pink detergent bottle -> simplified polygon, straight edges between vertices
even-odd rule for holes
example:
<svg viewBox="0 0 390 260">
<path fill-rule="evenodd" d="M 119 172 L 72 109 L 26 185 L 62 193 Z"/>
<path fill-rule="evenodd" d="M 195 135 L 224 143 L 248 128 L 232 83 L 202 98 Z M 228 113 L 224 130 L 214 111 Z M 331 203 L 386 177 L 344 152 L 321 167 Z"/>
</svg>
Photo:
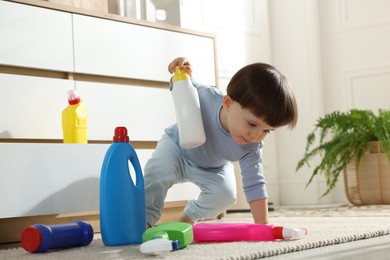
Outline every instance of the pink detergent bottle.
<svg viewBox="0 0 390 260">
<path fill-rule="evenodd" d="M 271 224 L 236 223 L 198 223 L 193 226 L 194 241 L 199 242 L 221 242 L 244 241 L 271 241 L 279 239 L 298 239 L 307 235 L 307 230 L 304 228 L 297 229 L 280 226 L 275 226 Z"/>
</svg>

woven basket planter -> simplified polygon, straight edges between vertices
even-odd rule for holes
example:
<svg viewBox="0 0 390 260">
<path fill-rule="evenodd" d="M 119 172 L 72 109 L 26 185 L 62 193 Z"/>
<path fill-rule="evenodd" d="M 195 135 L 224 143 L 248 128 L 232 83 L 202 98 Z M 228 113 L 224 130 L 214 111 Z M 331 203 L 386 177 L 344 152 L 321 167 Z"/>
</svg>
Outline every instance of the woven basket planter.
<svg viewBox="0 0 390 260">
<path fill-rule="evenodd" d="M 345 191 L 349 202 L 355 205 L 390 204 L 390 165 L 386 156 L 383 152 L 382 148 L 379 142 L 370 142 L 368 149 L 361 159 L 357 168 L 355 159 L 351 161 L 344 170 Z"/>
</svg>

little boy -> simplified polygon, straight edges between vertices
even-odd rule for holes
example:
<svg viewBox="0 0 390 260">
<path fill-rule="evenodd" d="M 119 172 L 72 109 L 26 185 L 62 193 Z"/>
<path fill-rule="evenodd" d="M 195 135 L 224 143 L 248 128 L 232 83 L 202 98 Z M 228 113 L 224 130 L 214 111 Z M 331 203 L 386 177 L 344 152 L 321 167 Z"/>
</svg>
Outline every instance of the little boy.
<svg viewBox="0 0 390 260">
<path fill-rule="evenodd" d="M 215 216 L 225 211 L 236 201 L 236 184 L 233 166 L 231 162 L 239 161 L 243 183 L 243 189 L 255 223 L 263 224 L 268 223 L 268 209 L 267 194 L 262 165 L 262 150 L 264 138 L 277 128 L 286 125 L 292 128 L 296 125 L 298 116 L 296 100 L 287 80 L 277 69 L 270 65 L 262 63 L 255 63 L 244 67 L 235 74 L 228 85 L 226 95 L 214 87 L 206 86 L 193 82 L 198 91 L 203 122 L 206 135 L 206 142 L 201 146 L 190 149 L 184 149 L 179 146 L 179 138 L 177 124 L 167 127 L 151 158 L 146 164 L 144 172 L 147 226 L 154 226 L 161 214 L 167 192 L 175 183 L 192 182 L 202 190 L 196 199 L 189 201 L 178 221 L 185 222 L 192 224 L 201 219 Z M 192 76 L 192 67 L 187 59 L 180 57 L 172 61 L 168 67 L 168 72 L 173 73 L 176 65 Z"/>
</svg>

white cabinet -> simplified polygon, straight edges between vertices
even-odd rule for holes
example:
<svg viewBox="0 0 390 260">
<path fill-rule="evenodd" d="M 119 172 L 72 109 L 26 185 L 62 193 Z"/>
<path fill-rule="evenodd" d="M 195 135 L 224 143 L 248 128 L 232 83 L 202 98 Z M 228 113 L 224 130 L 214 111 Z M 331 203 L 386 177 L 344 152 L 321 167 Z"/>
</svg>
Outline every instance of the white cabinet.
<svg viewBox="0 0 390 260">
<path fill-rule="evenodd" d="M 0 143 L 0 181 L 0 218 L 4 218 L 48 214 L 57 214 L 74 212 L 99 210 L 99 182 L 101 167 L 109 144 L 92 144 L 87 145 L 77 144 L 30 144 Z M 153 150 L 144 149 L 136 151 L 142 167 L 142 169 Z M 131 167 L 129 172 L 135 171 Z"/>
<path fill-rule="evenodd" d="M 62 111 L 67 105 L 67 99 L 66 92 L 74 86 L 73 81 L 40 77 L 36 77 L 6 74 L 0 74 L 0 96 L 2 100 L 0 104 L 0 138 L 19 138 L 42 139 L 62 139 L 62 128 L 61 115 Z"/>
<path fill-rule="evenodd" d="M 132 141 L 155 141 L 159 140 L 166 127 L 175 122 L 175 112 L 169 89 L 161 88 L 150 88 L 86 82 L 76 82 L 77 88 L 80 95 L 87 105 L 88 121 L 88 140 L 112 140 L 113 130 L 116 126 L 127 126 Z M 4 74 L 0 74 L 0 96 L 4 98 L 0 106 L 0 138 L 54 139 L 62 139 L 62 129 L 61 114 L 63 109 L 68 105 L 66 97 L 66 92 L 74 87 L 74 81 L 47 78 Z"/>
<path fill-rule="evenodd" d="M 166 127 L 176 122 L 174 106 L 169 89 L 163 88 L 150 88 L 135 86 L 130 86 L 85 82 L 77 82 L 77 88 L 80 94 L 86 103 L 88 112 L 88 139 L 93 140 L 112 140 L 113 130 L 116 126 L 126 126 L 129 133 L 130 140 L 137 141 L 156 141 L 160 139 Z"/>
<path fill-rule="evenodd" d="M 63 71 L 73 71 L 72 22 L 72 15 L 68 13 L 3 1 L 0 1 L 0 33 L 1 37 L 0 52 L 0 64 Z"/>
<path fill-rule="evenodd" d="M 0 143 L 0 198 L 0 218 L 6 218 L 37 215 L 92 211 L 99 210 L 99 182 L 102 163 L 110 144 L 50 144 Z M 188 183 L 175 185 L 169 192 L 165 202 L 172 201 L 192 199 L 197 195 L 199 190 L 195 185 Z M 142 170 L 152 153 L 153 149 L 136 149 Z M 130 174 L 134 173 L 134 169 L 130 166 Z"/>
<path fill-rule="evenodd" d="M 214 39 L 210 37 L 200 36 L 137 25 L 101 19 L 80 15 L 74 15 L 74 36 L 75 66 L 76 72 L 121 77 L 158 81 L 169 81 L 170 76 L 167 70 L 167 67 L 170 61 L 177 57 L 182 56 L 186 57 L 190 60 L 196 71 L 196 78 L 200 81 L 211 85 L 215 85 Z"/>
<path fill-rule="evenodd" d="M 83 211 L 98 210 L 99 196 L 99 181 L 101 164 L 103 160 L 108 145 L 44 144 L 28 144 L 0 143 L 0 155 L 1 161 L 0 168 L 1 174 L 0 191 L 0 195 L 3 199 L 0 202 L 0 218 L 48 214 L 65 213 Z"/>
<path fill-rule="evenodd" d="M 167 86 L 170 76 L 167 70 L 168 63 L 175 57 L 182 56 L 188 57 L 194 67 L 194 75 L 199 82 L 216 85 L 216 69 L 213 36 L 146 26 L 83 15 L 50 9 L 44 1 L 31 1 L 29 5 L 12 2 L 0 1 L 0 95 L 2 99 L 0 106 L 0 198 L 7 198 L 0 201 L 0 218 L 94 210 L 98 209 L 99 178 L 102 161 L 109 144 L 92 144 L 6 143 L 13 139 L 28 139 L 32 143 L 36 138 L 40 143 L 51 139 L 62 140 L 62 111 L 67 105 L 66 92 L 76 86 L 82 99 L 86 102 L 88 113 L 88 140 L 111 141 L 115 126 L 127 126 L 131 141 L 158 141 L 167 126 L 175 122 L 175 112 L 169 88 L 155 87 L 155 82 L 166 82 Z M 191 199 L 197 195 L 198 188 L 190 184 L 181 184 L 170 190 L 166 201 Z M 153 149 L 138 149 L 137 153 L 143 166 L 151 156 Z M 78 81 L 63 78 L 73 74 Z"/>
</svg>

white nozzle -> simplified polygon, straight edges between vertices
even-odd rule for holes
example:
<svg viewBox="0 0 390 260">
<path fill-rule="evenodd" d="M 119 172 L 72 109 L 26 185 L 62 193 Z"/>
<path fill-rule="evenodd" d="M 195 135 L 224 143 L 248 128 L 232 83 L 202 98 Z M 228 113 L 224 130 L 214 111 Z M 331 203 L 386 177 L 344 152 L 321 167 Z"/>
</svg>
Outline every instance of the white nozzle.
<svg viewBox="0 0 390 260">
<path fill-rule="evenodd" d="M 67 92 L 67 96 L 69 101 L 75 100 L 79 98 L 79 96 L 76 90 L 77 89 L 72 89 Z"/>
<path fill-rule="evenodd" d="M 305 237 L 307 234 L 307 229 L 305 228 L 291 228 L 283 227 L 283 229 L 282 234 L 284 239 L 299 239 Z"/>
<path fill-rule="evenodd" d="M 140 245 L 140 252 L 144 254 L 148 254 L 153 255 L 160 254 L 162 253 L 171 251 L 176 250 L 179 248 L 180 240 L 172 241 L 165 238 L 157 238 L 145 242 Z"/>
</svg>

